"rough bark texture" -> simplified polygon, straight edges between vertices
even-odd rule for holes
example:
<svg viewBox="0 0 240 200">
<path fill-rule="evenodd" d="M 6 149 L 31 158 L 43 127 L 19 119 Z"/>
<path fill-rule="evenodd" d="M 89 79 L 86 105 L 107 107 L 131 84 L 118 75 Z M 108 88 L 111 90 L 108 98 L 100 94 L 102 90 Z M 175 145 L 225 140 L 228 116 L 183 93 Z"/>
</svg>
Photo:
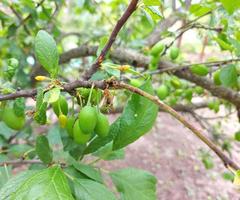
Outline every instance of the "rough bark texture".
<svg viewBox="0 0 240 200">
<path fill-rule="evenodd" d="M 231 89 L 221 86 L 216 86 L 210 79 L 197 76 L 192 74 L 189 70 L 186 69 L 176 70 L 175 75 L 180 78 L 185 79 L 198 85 L 209 91 L 212 95 L 223 99 L 228 101 L 238 107 L 240 106 L 240 95 L 235 91 Z M 111 58 L 117 62 L 122 63 L 130 64 L 137 67 L 147 67 L 150 61 L 150 57 L 142 54 L 134 50 L 120 47 L 119 48 L 113 49 L 110 53 Z M 72 58 L 77 58 L 96 55 L 97 47 L 95 46 L 90 46 L 84 45 L 66 52 L 61 55 L 60 62 L 62 64 L 69 62 Z M 159 68 L 162 69 L 167 68 L 176 67 L 176 65 L 168 61 L 161 61 L 159 64 Z M 32 72 L 32 77 L 42 74 L 43 70 L 40 65 L 37 65 L 33 73 Z"/>
</svg>

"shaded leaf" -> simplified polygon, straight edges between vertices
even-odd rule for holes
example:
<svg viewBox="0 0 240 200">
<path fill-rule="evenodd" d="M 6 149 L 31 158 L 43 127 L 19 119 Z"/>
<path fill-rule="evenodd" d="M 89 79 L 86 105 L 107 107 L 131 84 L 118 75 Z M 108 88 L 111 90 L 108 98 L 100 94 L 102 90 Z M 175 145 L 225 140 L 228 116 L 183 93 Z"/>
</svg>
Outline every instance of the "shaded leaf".
<svg viewBox="0 0 240 200">
<path fill-rule="evenodd" d="M 38 156 L 43 163 L 48 164 L 52 162 L 52 159 L 53 157 L 51 148 L 50 148 L 48 140 L 46 136 L 40 135 L 42 136 L 38 136 L 36 140 L 36 152 Z"/>
<path fill-rule="evenodd" d="M 124 149 L 120 149 L 115 151 L 112 150 L 112 142 L 107 144 L 101 148 L 96 152 L 93 155 L 98 157 L 104 160 L 110 160 L 123 159 L 125 155 Z"/>
<path fill-rule="evenodd" d="M 143 0 L 143 3 L 147 6 L 160 6 L 162 1 L 160 0 Z"/>
<path fill-rule="evenodd" d="M 0 197 L 5 200 L 19 199 L 30 200 L 36 199 L 41 200 L 74 200 L 71 194 L 71 192 L 65 176 L 62 171 L 60 167 L 54 167 L 46 169 L 39 171 L 28 171 L 17 176 L 9 180 L 0 191 Z"/>
<path fill-rule="evenodd" d="M 46 102 L 51 103 L 55 102 L 59 99 L 60 95 L 60 88 L 54 88 L 50 90 L 44 94 L 44 97 L 43 101 Z"/>
<path fill-rule="evenodd" d="M 78 180 L 74 180 L 74 192 L 77 200 L 116 200 L 116 199 L 112 192 L 105 187 L 104 185 L 94 181 L 86 179 L 76 179 Z"/>
<path fill-rule="evenodd" d="M 16 116 L 21 117 L 25 116 L 25 99 L 22 97 L 20 98 L 15 99 L 13 106 L 14 111 L 16 115 Z"/>
<path fill-rule="evenodd" d="M 92 179 L 101 183 L 103 182 L 102 177 L 100 171 L 96 169 L 89 165 L 81 164 L 83 163 L 78 163 L 77 161 L 73 161 L 72 164 L 74 167 L 76 169 L 88 177 Z"/>
<path fill-rule="evenodd" d="M 116 135 L 113 142 L 113 149 L 115 150 L 120 149 L 135 141 L 150 130 L 154 124 L 158 111 L 158 106 L 146 98 L 136 94 L 133 94 L 122 114 L 118 119 L 119 122 L 116 122 L 117 127 L 115 127 L 115 132 L 114 134 Z M 141 89 L 151 94 L 153 94 L 153 89 L 151 83 L 151 81 L 147 81 L 142 87 L 141 85 Z"/>
<path fill-rule="evenodd" d="M 240 8 L 240 0 L 220 0 L 220 1 L 222 4 L 224 8 L 229 14 L 233 14 L 234 11 Z"/>
<path fill-rule="evenodd" d="M 59 56 L 56 43 L 55 42 L 51 35 L 49 35 L 46 31 L 42 30 L 40 30 L 37 35 L 35 39 L 35 53 L 38 60 L 45 70 L 49 72 L 49 73 L 54 79 L 57 75 L 58 71 L 58 66 Z"/>
<path fill-rule="evenodd" d="M 220 72 L 220 78 L 221 82 L 223 85 L 228 87 L 233 86 L 237 83 L 237 71 L 235 65 L 233 65 L 231 64 L 226 67 L 222 68 Z"/>
<path fill-rule="evenodd" d="M 110 173 L 110 175 L 119 192 L 121 193 L 121 199 L 128 200 L 155 200 L 157 199 L 156 194 L 156 188 L 157 180 L 153 175 L 148 172 L 145 171 L 132 168 L 127 168 Z"/>
</svg>

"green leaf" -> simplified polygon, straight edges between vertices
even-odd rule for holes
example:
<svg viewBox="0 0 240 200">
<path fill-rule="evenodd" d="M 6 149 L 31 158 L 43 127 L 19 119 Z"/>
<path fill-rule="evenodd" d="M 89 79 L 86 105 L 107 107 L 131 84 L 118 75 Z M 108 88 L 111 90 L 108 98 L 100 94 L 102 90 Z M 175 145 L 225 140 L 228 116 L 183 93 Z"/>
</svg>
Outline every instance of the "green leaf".
<svg viewBox="0 0 240 200">
<path fill-rule="evenodd" d="M 90 80 L 96 81 L 97 80 L 103 80 L 109 78 L 108 73 L 107 75 L 106 71 L 102 70 L 99 70 L 93 74 Z"/>
<path fill-rule="evenodd" d="M 27 144 L 16 144 L 12 146 L 11 146 L 9 150 L 9 154 L 10 153 L 16 157 L 20 157 L 24 155 L 24 153 L 30 150 L 31 149 L 33 149 L 33 147 Z"/>
<path fill-rule="evenodd" d="M 10 166 L 2 166 L 4 167 L 0 167 L 0 187 L 1 189 L 3 185 L 8 181 L 11 176 L 11 171 L 12 167 Z M 0 154 L 0 161 L 3 162 L 8 160 L 8 157 L 6 155 L 2 154 Z"/>
<path fill-rule="evenodd" d="M 59 99 L 60 95 L 60 88 L 54 88 L 50 90 L 44 94 L 44 97 L 43 101 L 46 102 L 51 103 L 55 102 Z"/>
<path fill-rule="evenodd" d="M 234 49 L 234 47 L 231 47 L 233 46 L 229 44 L 223 40 L 218 37 L 215 37 L 214 39 L 218 44 L 222 50 L 226 50 L 233 51 Z"/>
<path fill-rule="evenodd" d="M 23 97 L 15 99 L 13 106 L 14 112 L 18 117 L 22 117 L 25 116 L 25 99 Z"/>
<path fill-rule="evenodd" d="M 114 138 L 113 146 L 113 150 L 121 149 L 122 148 L 135 141 L 150 130 L 154 124 L 158 111 L 158 106 L 146 98 L 141 96 L 137 94 L 133 94 L 122 114 L 118 120 L 118 127 L 115 128 L 115 133 L 113 133 L 117 136 Z M 141 89 L 151 94 L 154 94 L 153 89 L 151 83 L 151 81 L 147 81 L 142 87 L 141 85 Z"/>
<path fill-rule="evenodd" d="M 52 36 L 47 33 L 46 31 L 42 30 L 40 30 L 37 34 L 36 38 L 35 39 L 35 53 L 37 58 L 40 63 L 49 74 L 54 78 L 57 76 L 58 70 L 59 55 L 58 53 L 57 46 Z"/>
<path fill-rule="evenodd" d="M 115 133 L 117 133 L 119 130 L 120 118 L 118 118 L 115 122 L 111 124 L 109 132 L 109 135 L 108 136 L 103 138 L 98 136 L 92 141 L 90 143 L 87 147 L 84 152 L 84 154 L 87 154 L 92 153 L 96 151 L 100 148 L 112 141 L 114 137 Z"/>
<path fill-rule="evenodd" d="M 76 170 L 80 171 L 82 173 L 93 180 L 97 181 L 97 182 L 101 183 L 103 182 L 102 177 L 100 171 L 96 169 L 89 165 L 81 164 L 83 163 L 78 163 L 77 161 L 73 161 L 72 164 Z"/>
<path fill-rule="evenodd" d="M 71 192 L 65 176 L 60 167 L 53 167 L 39 171 L 28 171 L 17 176 L 9 180 L 0 191 L 0 195 L 1 199 L 8 200 L 18 199 L 21 200 L 31 200 L 35 199 L 42 200 L 74 200 L 71 194 Z"/>
<path fill-rule="evenodd" d="M 215 8 L 213 7 L 209 7 L 209 4 L 208 6 L 200 4 L 192 4 L 190 7 L 189 11 L 196 16 L 202 16 L 206 14 Z"/>
<path fill-rule="evenodd" d="M 52 126 L 49 130 L 47 136 L 50 146 L 56 151 L 62 151 L 63 149 L 63 145 L 61 137 L 61 130 L 59 126 L 55 125 L 56 126 Z"/>
<path fill-rule="evenodd" d="M 124 149 L 120 149 L 115 151 L 112 150 L 112 142 L 107 144 L 101 148 L 96 152 L 93 155 L 98 157 L 104 160 L 110 160 L 123 159 L 125 155 Z"/>
<path fill-rule="evenodd" d="M 76 199 L 77 200 L 97 200 L 101 199 L 108 200 L 116 200 L 116 199 L 112 192 L 105 187 L 104 185 L 94 181 L 86 179 L 76 179 L 78 180 L 74 180 L 74 191 Z"/>
<path fill-rule="evenodd" d="M 26 171 L 22 173 L 21 173 L 18 175 L 9 179 L 9 181 L 4 184 L 0 191 L 0 197 L 5 200 L 12 200 L 11 195 L 13 196 L 17 189 L 18 188 L 22 185 L 21 184 L 25 182 L 25 181 L 36 173 L 36 171 Z"/>
<path fill-rule="evenodd" d="M 235 65 L 233 65 L 231 64 L 226 67 L 222 68 L 220 72 L 220 78 L 221 82 L 224 86 L 229 87 L 234 86 L 237 82 L 237 71 Z"/>
<path fill-rule="evenodd" d="M 37 109 L 34 115 L 34 120 L 41 125 L 42 125 L 46 124 L 47 120 L 47 116 L 46 114 L 47 110 L 47 106 L 48 106 L 47 102 L 45 102 L 40 105 L 40 102 L 39 104 L 37 100 L 37 105 L 36 107 Z"/>
<path fill-rule="evenodd" d="M 37 89 L 36 104 L 36 110 L 38 110 L 42 104 L 43 102 L 44 95 L 44 91 L 43 88 L 39 88 Z"/>
<path fill-rule="evenodd" d="M 233 173 L 229 172 L 224 172 L 222 175 L 222 177 L 226 180 L 228 180 L 232 182 L 234 179 L 234 177 Z"/>
<path fill-rule="evenodd" d="M 0 135 L 4 136 L 5 139 L 9 139 L 14 133 L 14 131 L 7 126 L 4 122 L 0 122 Z"/>
<path fill-rule="evenodd" d="M 53 157 L 51 148 L 50 148 L 48 140 L 46 136 L 40 135 L 42 136 L 38 136 L 36 140 L 36 152 L 38 156 L 43 163 L 48 164 L 52 162 L 52 159 Z"/>
<path fill-rule="evenodd" d="M 12 59 L 8 59 L 7 64 L 8 64 L 7 68 L 4 72 L 4 74 L 7 78 L 10 82 L 11 81 L 16 72 L 17 69 L 19 64 L 18 60 L 14 58 L 10 58 Z"/>
<path fill-rule="evenodd" d="M 160 12 L 156 7 L 150 6 L 146 6 L 144 9 L 151 17 L 153 20 L 153 21 L 157 21 L 161 19 L 162 17 L 161 13 Z"/>
<path fill-rule="evenodd" d="M 10 167 L 4 166 L 6 167 L 0 167 L 0 189 L 9 179 L 9 178 L 11 171 Z"/>
<path fill-rule="evenodd" d="M 238 56 L 239 58 L 240 54 L 240 39 L 238 40 L 234 40 L 236 39 L 229 38 L 229 40 L 235 49 L 235 51 L 234 51 L 237 57 Z"/>
<path fill-rule="evenodd" d="M 107 72 L 110 77 L 114 76 L 115 77 L 118 79 L 120 78 L 120 71 L 117 69 L 113 67 L 116 67 L 116 65 L 112 63 L 107 62 L 102 64 L 102 68 Z"/>
<path fill-rule="evenodd" d="M 110 175 L 112 179 L 114 184 L 116 185 L 117 189 L 121 194 L 121 199 L 128 200 L 155 200 L 157 199 L 156 192 L 156 186 L 157 180 L 153 175 L 148 172 L 142 170 L 131 168 L 127 168 L 110 173 Z"/>
<path fill-rule="evenodd" d="M 160 6 L 162 2 L 161 0 L 143 0 L 143 3 L 147 6 Z"/>
<path fill-rule="evenodd" d="M 101 52 L 108 40 L 108 36 L 104 36 L 100 38 L 100 41 L 97 52 L 97 56 L 99 56 Z"/>
<path fill-rule="evenodd" d="M 233 14 L 235 10 L 239 9 L 240 7 L 240 0 L 220 0 L 220 1 L 222 4 L 224 8 L 229 14 Z"/>
</svg>

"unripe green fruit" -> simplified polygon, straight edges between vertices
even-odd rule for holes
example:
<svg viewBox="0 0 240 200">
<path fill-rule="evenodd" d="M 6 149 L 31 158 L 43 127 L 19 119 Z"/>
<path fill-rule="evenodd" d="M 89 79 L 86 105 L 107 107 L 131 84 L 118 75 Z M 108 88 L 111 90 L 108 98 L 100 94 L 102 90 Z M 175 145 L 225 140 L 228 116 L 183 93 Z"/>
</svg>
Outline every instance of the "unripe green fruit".
<svg viewBox="0 0 240 200">
<path fill-rule="evenodd" d="M 151 61 L 148 68 L 150 69 L 148 70 L 156 70 L 158 68 L 158 64 L 160 60 L 160 57 L 153 57 L 152 55 L 151 60 Z"/>
<path fill-rule="evenodd" d="M 172 81 L 170 81 L 174 88 L 178 89 L 179 88 L 182 86 L 181 81 L 177 78 L 175 77 L 170 80 Z"/>
<path fill-rule="evenodd" d="M 152 55 L 150 64 L 154 65 L 158 65 L 159 61 L 160 61 L 160 57 L 153 57 Z"/>
<path fill-rule="evenodd" d="M 74 122 L 73 131 L 73 137 L 75 142 L 79 144 L 86 144 L 90 139 L 92 134 L 85 134 L 81 129 L 79 125 L 79 120 L 76 120 L 75 124 Z"/>
<path fill-rule="evenodd" d="M 68 113 L 68 105 L 66 100 L 64 96 L 60 96 L 58 100 L 56 102 L 52 103 L 53 110 L 56 115 L 59 116 L 60 113 L 59 108 L 60 107 L 62 114 L 67 115 Z"/>
<path fill-rule="evenodd" d="M 181 96 L 184 92 L 184 90 L 182 89 L 176 89 L 174 93 L 175 96 Z"/>
<path fill-rule="evenodd" d="M 93 132 L 95 128 L 97 121 L 97 117 L 96 108 L 91 106 L 84 106 L 79 113 L 79 118 L 78 116 L 79 121 L 79 125 L 81 129 L 84 133 L 89 134 Z"/>
<path fill-rule="evenodd" d="M 159 65 L 156 65 L 150 64 L 148 68 L 148 69 L 152 71 L 157 70 L 158 66 Z"/>
<path fill-rule="evenodd" d="M 169 100 L 169 105 L 172 106 L 176 105 L 178 101 L 178 98 L 174 97 L 171 97 Z"/>
<path fill-rule="evenodd" d="M 205 65 L 200 64 L 198 65 L 193 65 L 190 69 L 192 73 L 200 76 L 206 76 L 209 72 L 209 68 Z"/>
<path fill-rule="evenodd" d="M 161 84 L 161 86 L 157 88 L 157 94 L 159 98 L 159 99 L 163 100 L 169 95 L 169 91 L 167 86 L 163 84 L 162 86 Z"/>
<path fill-rule="evenodd" d="M 73 117 L 69 117 L 67 120 L 66 126 L 66 130 L 70 137 L 73 137 L 73 127 L 75 122 L 75 118 Z"/>
<path fill-rule="evenodd" d="M 198 86 L 195 88 L 195 92 L 200 95 L 203 94 L 204 90 L 202 87 Z"/>
<path fill-rule="evenodd" d="M 212 101 L 208 103 L 208 108 L 212 110 L 214 109 L 214 101 Z"/>
<path fill-rule="evenodd" d="M 102 92 L 99 90 L 93 89 L 91 99 L 91 103 L 94 104 L 99 104 L 97 103 L 101 100 L 102 96 Z M 78 90 L 83 100 L 84 99 L 87 103 L 88 98 L 90 94 L 90 89 L 85 88 L 82 88 L 78 89 Z"/>
<path fill-rule="evenodd" d="M 212 159 L 208 158 L 202 158 L 202 161 L 206 169 L 210 169 L 214 167 L 214 165 Z"/>
<path fill-rule="evenodd" d="M 158 56 L 162 53 L 165 48 L 165 45 L 160 42 L 156 43 L 151 49 L 150 54 L 154 56 Z"/>
<path fill-rule="evenodd" d="M 213 80 L 215 85 L 221 85 L 220 74 L 220 70 L 216 71 L 213 75 Z"/>
<path fill-rule="evenodd" d="M 208 103 L 208 107 L 212 110 L 213 110 L 217 113 L 219 111 L 220 107 L 220 102 L 217 100 L 213 101 L 212 101 Z"/>
<path fill-rule="evenodd" d="M 187 100 L 191 101 L 192 99 L 192 93 L 193 95 L 192 89 L 188 89 L 185 91 L 185 95 L 184 95 Z"/>
<path fill-rule="evenodd" d="M 234 137 L 236 141 L 240 141 L 240 131 L 236 132 Z"/>
<path fill-rule="evenodd" d="M 86 88 L 82 88 L 78 89 L 78 90 L 80 94 L 83 98 L 87 98 L 88 97 L 90 93 L 90 89 Z"/>
<path fill-rule="evenodd" d="M 14 110 L 10 108 L 5 108 L 4 110 L 2 119 L 6 125 L 12 129 L 16 130 L 20 130 L 24 127 L 25 123 L 25 117 L 20 117 L 16 116 Z"/>
<path fill-rule="evenodd" d="M 172 47 L 170 50 L 170 58 L 173 60 L 177 59 L 178 55 L 179 57 L 179 52 L 180 52 L 179 48 L 175 47 Z"/>
<path fill-rule="evenodd" d="M 109 123 L 107 116 L 99 112 L 97 115 L 97 123 L 95 129 L 96 134 L 101 137 L 106 137 L 108 135 L 110 126 Z"/>
<path fill-rule="evenodd" d="M 130 85 L 134 86 L 135 87 L 139 87 L 143 84 L 142 83 L 139 79 L 131 79 L 130 81 Z"/>
</svg>

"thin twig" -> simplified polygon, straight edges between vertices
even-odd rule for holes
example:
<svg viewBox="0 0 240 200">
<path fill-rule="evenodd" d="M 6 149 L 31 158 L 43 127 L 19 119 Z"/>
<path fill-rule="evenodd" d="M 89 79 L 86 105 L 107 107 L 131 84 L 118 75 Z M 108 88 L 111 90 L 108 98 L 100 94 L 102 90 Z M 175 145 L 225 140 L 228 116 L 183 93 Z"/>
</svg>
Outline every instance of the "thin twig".
<svg viewBox="0 0 240 200">
<path fill-rule="evenodd" d="M 233 169 L 238 170 L 239 168 L 238 164 L 237 164 L 225 155 L 214 143 L 210 140 L 198 129 L 193 125 L 186 119 L 172 108 L 161 101 L 155 96 L 149 94 L 140 89 L 127 84 L 122 82 L 116 82 L 116 83 L 112 85 L 116 88 L 124 88 L 130 91 L 145 97 L 147 98 L 156 104 L 161 108 L 170 114 L 176 119 L 189 129 L 202 141 L 211 149 L 215 152 L 222 161 L 227 169 L 229 167 Z"/>
<path fill-rule="evenodd" d="M 91 78 L 91 77 L 97 70 L 101 65 L 101 64 L 112 45 L 116 39 L 117 36 L 119 32 L 122 28 L 126 22 L 135 10 L 137 6 L 138 0 L 132 0 L 126 10 L 122 16 L 118 21 L 113 30 L 106 44 L 102 50 L 100 54 L 94 63 L 89 70 L 87 70 L 83 77 L 85 81 L 86 80 L 87 80 Z"/>
<path fill-rule="evenodd" d="M 12 160 L 8 161 L 0 162 L 0 166 L 9 165 L 16 165 L 31 164 L 36 164 L 43 163 L 39 160 L 25 160 L 20 159 L 16 160 Z"/>
</svg>

